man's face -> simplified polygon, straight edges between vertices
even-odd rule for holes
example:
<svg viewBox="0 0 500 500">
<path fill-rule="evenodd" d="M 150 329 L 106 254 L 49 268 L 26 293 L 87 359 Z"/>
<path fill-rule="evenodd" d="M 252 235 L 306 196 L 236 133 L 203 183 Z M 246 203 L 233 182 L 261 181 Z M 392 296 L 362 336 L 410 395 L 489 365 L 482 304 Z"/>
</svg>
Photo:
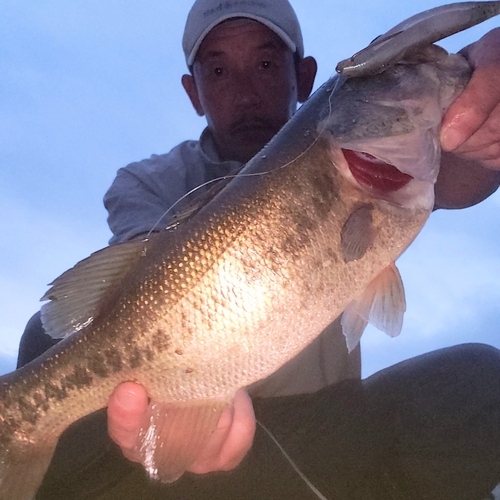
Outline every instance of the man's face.
<svg viewBox="0 0 500 500">
<path fill-rule="evenodd" d="M 260 23 L 245 19 L 235 19 L 216 26 L 203 41 L 197 54 L 193 67 L 193 78 L 190 84 L 183 83 L 197 112 L 201 115 L 205 115 L 221 158 L 246 162 L 260 150 L 279 130 L 290 118 L 296 109 L 297 103 L 297 75 L 292 52 L 276 34 Z"/>
</svg>

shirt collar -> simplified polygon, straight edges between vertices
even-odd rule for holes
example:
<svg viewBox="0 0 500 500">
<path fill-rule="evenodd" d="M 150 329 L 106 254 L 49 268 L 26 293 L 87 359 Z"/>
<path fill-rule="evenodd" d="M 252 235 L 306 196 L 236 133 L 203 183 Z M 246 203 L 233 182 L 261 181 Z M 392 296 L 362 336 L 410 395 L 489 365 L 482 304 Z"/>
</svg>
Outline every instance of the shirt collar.
<svg viewBox="0 0 500 500">
<path fill-rule="evenodd" d="M 214 139 L 212 134 L 208 127 L 203 130 L 199 141 L 200 145 L 200 148 L 207 164 L 210 168 L 209 176 L 213 178 L 226 175 L 230 172 L 237 170 L 242 166 L 242 163 L 234 160 L 221 160 L 216 148 Z"/>
</svg>

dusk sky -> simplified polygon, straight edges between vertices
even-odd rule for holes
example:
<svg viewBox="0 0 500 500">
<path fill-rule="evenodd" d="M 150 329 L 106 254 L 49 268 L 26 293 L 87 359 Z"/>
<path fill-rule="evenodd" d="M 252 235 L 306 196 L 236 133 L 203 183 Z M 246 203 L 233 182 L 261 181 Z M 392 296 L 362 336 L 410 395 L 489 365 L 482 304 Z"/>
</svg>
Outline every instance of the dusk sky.
<svg viewBox="0 0 500 500">
<path fill-rule="evenodd" d="M 147 0 L 99 0 L 46 1 L 3 0 L 0 10 L 0 153 L 1 176 L 0 181 L 1 232 L 0 255 L 0 372 L 13 370 L 20 336 L 29 317 L 40 308 L 39 300 L 51 280 L 92 252 L 106 245 L 110 235 L 101 199 L 120 167 L 155 153 L 164 153 L 183 140 L 197 139 L 206 122 L 194 113 L 179 81 L 186 70 L 181 47 L 181 35 L 191 2 Z M 467 342 L 482 342 L 500 347 L 500 193 L 468 210 L 435 212 L 414 245 L 397 261 L 406 287 L 408 308 L 402 334 L 395 340 L 369 328 L 362 340 L 364 376 L 412 356 L 441 347 Z M 292 0 L 303 29 L 306 54 L 315 56 L 320 66 L 316 88 L 333 73 L 337 62 L 366 46 L 372 39 L 409 16 L 440 4 L 432 0 L 386 2 L 318 0 Z M 500 23 L 499 17 L 440 43 L 448 50 L 457 51 Z"/>
</svg>

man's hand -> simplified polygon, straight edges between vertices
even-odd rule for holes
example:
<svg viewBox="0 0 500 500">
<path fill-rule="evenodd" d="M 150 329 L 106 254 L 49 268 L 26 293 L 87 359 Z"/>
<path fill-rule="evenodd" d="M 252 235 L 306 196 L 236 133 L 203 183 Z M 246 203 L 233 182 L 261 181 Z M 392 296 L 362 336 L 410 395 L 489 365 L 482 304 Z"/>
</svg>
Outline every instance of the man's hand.
<svg viewBox="0 0 500 500">
<path fill-rule="evenodd" d="M 473 75 L 466 89 L 450 107 L 444 118 L 441 135 L 443 149 L 462 155 L 467 158 L 480 161 L 486 167 L 500 170 L 500 27 L 489 32 L 477 42 L 470 45 L 461 51 L 473 67 Z"/>
<path fill-rule="evenodd" d="M 188 470 L 195 473 L 206 473 L 221 470 L 229 470 L 235 467 L 242 461 L 252 444 L 255 431 L 255 418 L 251 400 L 245 390 L 241 389 L 235 395 L 233 405 L 228 405 L 221 415 L 217 428 L 201 454 Z M 139 445 L 140 429 L 148 423 L 144 421 L 147 412 L 148 402 L 148 395 L 142 386 L 131 382 L 126 382 L 117 387 L 110 398 L 108 406 L 108 428 L 110 436 L 121 448 L 124 455 L 131 461 L 140 462 L 140 457 L 137 451 Z"/>
<path fill-rule="evenodd" d="M 500 29 L 494 29 L 474 44 L 470 45 L 461 51 L 473 67 L 473 75 L 466 89 L 449 108 L 443 120 L 441 132 L 441 144 L 444 151 L 442 159 L 440 173 L 435 187 L 436 199 L 435 208 L 464 208 L 480 202 L 489 196 L 498 188 L 500 181 Z"/>
</svg>

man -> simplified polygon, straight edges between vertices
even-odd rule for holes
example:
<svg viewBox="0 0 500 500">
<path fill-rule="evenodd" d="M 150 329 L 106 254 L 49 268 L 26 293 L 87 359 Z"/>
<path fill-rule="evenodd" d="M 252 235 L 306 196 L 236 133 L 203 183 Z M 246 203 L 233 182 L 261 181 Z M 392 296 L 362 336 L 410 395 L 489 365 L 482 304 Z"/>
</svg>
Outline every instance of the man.
<svg viewBox="0 0 500 500">
<path fill-rule="evenodd" d="M 254 401 L 265 423 L 276 422 L 272 429 L 286 441 L 313 423 L 313 432 L 287 444 L 309 464 L 328 466 L 315 480 L 322 482 L 325 476 L 337 476 L 332 483 L 323 484 L 323 490 L 342 498 L 392 498 L 409 498 L 415 488 L 421 488 L 420 498 L 447 498 L 451 490 L 455 498 L 472 498 L 469 493 L 483 488 L 484 496 L 500 477 L 489 465 L 475 480 L 465 478 L 476 488 L 469 490 L 459 482 L 467 465 L 443 465 L 443 477 L 428 484 L 421 478 L 432 476 L 421 464 L 416 473 L 409 473 L 400 450 L 386 449 L 388 437 L 407 417 L 399 410 L 407 403 L 409 388 L 414 401 L 432 402 L 426 410 L 433 414 L 440 396 L 442 405 L 437 415 L 453 429 L 469 433 L 472 448 L 479 439 L 482 459 L 491 462 L 500 457 L 485 449 L 477 432 L 482 432 L 482 424 L 471 431 L 454 404 L 458 397 L 470 402 L 470 393 L 463 388 L 463 375 L 489 390 L 473 404 L 483 413 L 486 408 L 494 416 L 484 428 L 498 428 L 500 394 L 489 386 L 492 377 L 500 375 L 500 359 L 496 350 L 475 346 L 438 353 L 406 364 L 360 383 L 359 350 L 349 357 L 337 324 L 332 324 L 312 346 L 275 375 L 249 389 L 252 396 L 281 398 Z M 206 116 L 208 126 L 199 141 L 187 141 L 166 155 L 156 156 L 121 170 L 105 198 L 114 243 L 137 237 L 167 223 L 172 212 L 161 218 L 182 196 L 198 186 L 233 171 L 259 151 L 291 117 L 298 103 L 308 98 L 317 68 L 313 58 L 304 56 L 301 32 L 294 13 L 286 0 L 267 2 L 220 2 L 208 0 L 195 2 L 186 24 L 183 47 L 190 72 L 181 81 L 197 113 Z M 476 70 L 467 90 L 450 109 L 443 123 L 442 146 L 454 152 L 444 156 L 436 193 L 436 208 L 466 207 L 480 201 L 497 189 L 499 183 L 500 153 L 498 122 L 500 118 L 500 31 L 494 31 L 464 51 Z M 284 498 L 307 498 L 310 493 L 286 494 L 285 474 L 292 472 L 292 491 L 300 491 L 290 465 L 271 462 L 279 488 L 271 495 L 272 482 L 262 481 L 265 493 L 258 494 L 255 479 L 265 472 L 253 462 L 267 463 L 255 450 L 274 456 L 262 433 L 256 433 L 253 454 L 234 473 L 239 481 L 219 479 L 198 484 L 197 479 L 184 479 L 158 494 L 166 498 L 195 497 L 198 486 L 205 498 L 213 497 Z M 238 391 L 233 405 L 224 413 L 211 441 L 189 470 L 197 473 L 232 469 L 245 458 L 255 436 L 252 402 L 245 391 Z M 110 400 L 108 410 L 108 431 L 131 461 L 139 461 L 140 429 L 147 424 L 147 393 L 137 384 L 126 383 L 117 388 Z M 438 445 L 443 434 L 428 440 L 415 438 L 428 418 L 415 408 L 408 413 L 414 418 L 416 433 L 398 434 L 398 442 Z M 336 448 L 315 458 L 316 447 L 304 451 L 305 445 L 319 437 Z M 441 368 L 448 367 L 448 386 L 442 378 L 428 387 L 421 387 L 426 375 L 436 375 Z M 328 426 L 349 414 L 344 441 Z M 385 467 L 377 468 L 379 448 L 384 450 Z M 484 364 L 484 373 L 470 373 L 469 367 Z M 450 477 L 460 486 L 463 497 L 456 496 Z M 28 346 L 31 337 L 28 329 L 22 341 Z M 349 478 L 355 469 L 364 480 Z M 453 387 L 446 399 L 442 387 Z M 343 458 L 358 465 L 336 463 Z M 399 424 L 388 425 L 394 415 Z M 385 417 L 385 410 L 395 414 Z"/>
</svg>

